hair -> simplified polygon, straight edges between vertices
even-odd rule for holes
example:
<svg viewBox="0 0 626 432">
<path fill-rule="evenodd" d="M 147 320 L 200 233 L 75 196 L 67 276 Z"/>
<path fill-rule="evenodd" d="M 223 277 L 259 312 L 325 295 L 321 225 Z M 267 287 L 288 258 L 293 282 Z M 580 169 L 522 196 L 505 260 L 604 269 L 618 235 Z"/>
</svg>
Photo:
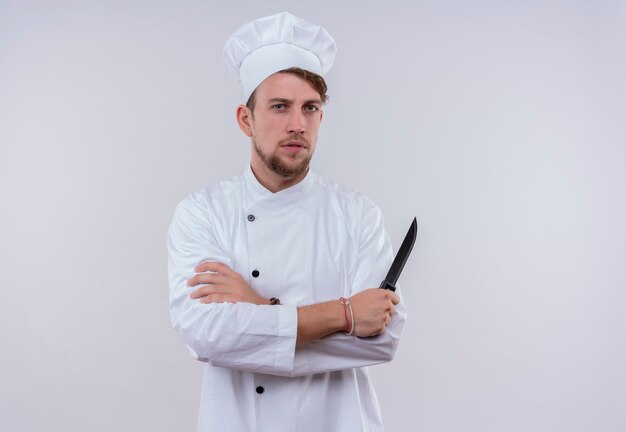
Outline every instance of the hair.
<svg viewBox="0 0 626 432">
<path fill-rule="evenodd" d="M 323 77 L 317 74 L 298 67 L 291 67 L 293 68 L 284 69 L 275 73 L 289 73 L 295 75 L 308 82 L 315 91 L 319 93 L 322 103 L 326 103 L 329 98 L 327 94 L 327 85 Z M 250 96 L 245 105 L 253 112 L 255 107 L 256 97 L 256 88 Z"/>
</svg>

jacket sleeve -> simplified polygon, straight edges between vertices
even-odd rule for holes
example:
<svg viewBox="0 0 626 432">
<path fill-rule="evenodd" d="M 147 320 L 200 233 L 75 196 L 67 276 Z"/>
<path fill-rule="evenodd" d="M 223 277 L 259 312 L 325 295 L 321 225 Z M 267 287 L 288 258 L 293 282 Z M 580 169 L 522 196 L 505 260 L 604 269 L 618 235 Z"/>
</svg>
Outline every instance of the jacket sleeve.
<svg viewBox="0 0 626 432">
<path fill-rule="evenodd" d="M 296 376 L 372 365 L 390 361 L 394 356 L 405 324 L 406 310 L 400 288 L 396 292 L 400 297 L 400 302 L 396 307 L 396 311 L 383 333 L 374 337 L 362 338 L 347 335 L 342 332 L 336 333 L 297 348 L 293 369 L 289 375 Z M 357 259 L 349 295 L 370 288 L 377 288 L 385 277 L 393 259 L 393 255 L 390 240 L 385 231 L 382 214 L 379 208 L 365 198 L 364 207 L 360 215 L 354 219 L 360 222 Z"/>
<path fill-rule="evenodd" d="M 200 193 L 183 200 L 177 207 L 168 233 L 168 248 L 169 256 L 168 269 L 170 289 L 170 314 L 173 327 L 181 336 L 194 358 L 217 366 L 278 375 L 290 375 L 293 369 L 297 326 L 297 311 L 295 306 L 291 307 L 260 306 L 248 303 L 219 303 L 203 304 L 189 297 L 194 288 L 187 286 L 186 281 L 194 275 L 194 267 L 202 261 L 221 262 L 233 267 L 231 255 L 227 252 L 226 231 L 221 228 L 217 212 Z"/>
</svg>

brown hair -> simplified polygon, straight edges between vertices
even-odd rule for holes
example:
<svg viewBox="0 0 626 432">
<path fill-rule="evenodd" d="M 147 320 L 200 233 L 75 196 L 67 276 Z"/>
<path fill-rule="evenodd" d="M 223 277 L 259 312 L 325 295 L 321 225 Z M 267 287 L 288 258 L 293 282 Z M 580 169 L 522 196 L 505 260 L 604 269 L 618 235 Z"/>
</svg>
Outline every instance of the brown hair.
<svg viewBox="0 0 626 432">
<path fill-rule="evenodd" d="M 328 90 L 327 85 L 323 77 L 317 74 L 298 67 L 293 67 L 287 69 L 281 70 L 275 73 L 289 73 L 295 75 L 308 82 L 315 91 L 319 93 L 322 103 L 326 103 L 328 99 L 327 90 Z M 255 107 L 256 88 L 250 96 L 246 104 L 252 113 Z"/>
</svg>

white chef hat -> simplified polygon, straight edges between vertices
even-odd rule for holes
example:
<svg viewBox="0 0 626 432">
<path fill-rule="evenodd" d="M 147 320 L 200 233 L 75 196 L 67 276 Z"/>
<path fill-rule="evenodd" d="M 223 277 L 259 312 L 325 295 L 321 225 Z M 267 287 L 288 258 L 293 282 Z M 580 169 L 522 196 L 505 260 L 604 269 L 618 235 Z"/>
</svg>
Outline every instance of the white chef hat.
<svg viewBox="0 0 626 432">
<path fill-rule="evenodd" d="M 224 58 L 233 77 L 242 84 L 246 101 L 259 84 L 269 76 L 281 70 L 293 67 L 298 67 L 320 75 L 325 74 L 332 66 L 337 49 L 334 39 L 324 28 L 312 24 L 287 12 L 277 14 L 255 20 L 241 26 L 227 41 L 224 48 Z"/>
</svg>

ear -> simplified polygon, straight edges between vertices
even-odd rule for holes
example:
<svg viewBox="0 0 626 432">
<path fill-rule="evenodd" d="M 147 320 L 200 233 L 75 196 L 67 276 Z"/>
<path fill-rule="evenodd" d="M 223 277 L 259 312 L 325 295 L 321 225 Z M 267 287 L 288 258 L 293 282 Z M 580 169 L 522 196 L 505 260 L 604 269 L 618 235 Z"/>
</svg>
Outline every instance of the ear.
<svg viewBox="0 0 626 432">
<path fill-rule="evenodd" d="M 320 110 L 320 124 L 323 119 L 324 110 L 323 112 L 323 110 Z"/>
<path fill-rule="evenodd" d="M 237 122 L 239 127 L 244 134 L 249 137 L 252 137 L 251 123 L 252 113 L 246 105 L 241 104 L 237 107 L 236 114 Z"/>
</svg>

